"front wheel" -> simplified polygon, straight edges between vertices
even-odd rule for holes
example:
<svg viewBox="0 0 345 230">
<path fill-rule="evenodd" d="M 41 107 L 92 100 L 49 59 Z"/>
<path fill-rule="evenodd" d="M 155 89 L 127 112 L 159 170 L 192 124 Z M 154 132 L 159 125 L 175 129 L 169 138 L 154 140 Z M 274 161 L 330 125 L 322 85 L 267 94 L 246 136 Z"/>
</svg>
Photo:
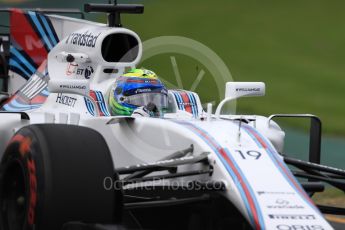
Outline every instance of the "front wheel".
<svg viewBox="0 0 345 230">
<path fill-rule="evenodd" d="M 71 221 L 82 221 L 88 223 L 116 223 L 120 221 L 122 209 L 122 195 L 121 190 L 107 190 L 103 184 L 105 178 L 114 177 L 115 173 L 112 157 L 104 138 L 97 132 L 91 129 L 77 126 L 54 124 L 29 125 L 21 129 L 14 135 L 6 149 L 0 165 L 0 230 L 61 230 L 64 223 Z"/>
</svg>

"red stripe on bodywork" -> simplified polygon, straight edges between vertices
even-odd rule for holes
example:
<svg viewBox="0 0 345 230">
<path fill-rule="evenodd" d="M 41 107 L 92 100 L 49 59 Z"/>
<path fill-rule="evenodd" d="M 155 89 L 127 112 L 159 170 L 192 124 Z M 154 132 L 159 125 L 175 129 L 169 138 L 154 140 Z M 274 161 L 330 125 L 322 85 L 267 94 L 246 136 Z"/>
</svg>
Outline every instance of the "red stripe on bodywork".
<svg viewBox="0 0 345 230">
<path fill-rule="evenodd" d="M 34 62 L 39 66 L 47 57 L 47 52 L 44 46 L 44 44 L 40 37 L 36 33 L 32 26 L 26 17 L 26 13 L 24 11 L 17 9 L 12 9 L 10 19 L 10 29 L 11 37 L 29 57 L 31 57 Z"/>
<path fill-rule="evenodd" d="M 257 210 L 255 206 L 254 201 L 251 195 L 247 186 L 242 179 L 241 175 L 240 174 L 231 160 L 227 155 L 223 148 L 211 138 L 203 132 L 192 125 L 188 124 L 191 127 L 208 141 L 215 148 L 226 161 L 230 167 L 234 172 L 236 176 L 236 177 L 240 179 L 240 184 L 244 190 L 246 197 L 247 197 L 250 208 L 253 214 L 256 229 L 261 229 L 258 215 Z"/>
<path fill-rule="evenodd" d="M 46 101 L 47 97 L 46 96 L 38 95 L 36 96 L 31 100 L 31 104 L 42 104 Z"/>
<path fill-rule="evenodd" d="M 252 131 L 253 130 L 248 129 L 252 134 L 259 142 L 262 147 L 266 149 L 269 147 L 267 145 L 257 133 Z"/>
<path fill-rule="evenodd" d="M 184 103 L 184 107 L 187 112 L 192 113 L 192 110 L 190 101 L 188 96 L 186 92 L 180 92 L 180 94 L 182 98 Z"/>
<path fill-rule="evenodd" d="M 233 163 L 227 155 L 223 148 L 218 152 L 223 156 L 223 157 L 229 165 L 236 175 L 241 180 L 240 182 L 247 198 L 250 208 L 252 211 L 256 228 L 257 229 L 261 229 L 260 226 L 258 214 L 257 215 L 257 210 L 255 206 L 254 201 L 250 193 L 248 188 L 242 179 L 240 174 L 239 173 Z"/>
<path fill-rule="evenodd" d="M 37 71 L 38 72 L 42 74 L 43 75 L 47 67 L 47 59 L 45 59 L 38 68 Z"/>
<path fill-rule="evenodd" d="M 283 171 L 284 173 L 294 185 L 297 190 L 301 193 L 303 197 L 311 203 L 314 204 L 314 203 L 310 198 L 305 192 L 305 191 L 301 189 L 301 188 L 294 178 L 291 175 L 284 165 L 278 160 L 274 157 L 273 158 L 279 166 Z M 266 143 L 257 133 L 250 129 L 246 128 L 259 142 L 262 146 L 264 148 L 267 150 L 272 152 Z"/>
<path fill-rule="evenodd" d="M 98 100 L 95 92 L 91 90 L 90 89 L 90 93 L 89 94 L 91 98 L 95 101 L 97 105 L 97 109 L 100 116 L 105 116 L 105 115 L 102 111 L 100 107 L 101 106 L 99 101 Z"/>
</svg>

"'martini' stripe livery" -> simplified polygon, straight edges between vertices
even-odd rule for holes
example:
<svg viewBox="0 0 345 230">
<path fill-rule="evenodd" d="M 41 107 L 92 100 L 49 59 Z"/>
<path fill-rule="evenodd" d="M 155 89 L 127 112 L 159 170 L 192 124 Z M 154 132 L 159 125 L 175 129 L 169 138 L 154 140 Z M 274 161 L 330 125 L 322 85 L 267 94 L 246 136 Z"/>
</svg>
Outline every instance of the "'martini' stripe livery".
<svg viewBox="0 0 345 230">
<path fill-rule="evenodd" d="M 177 104 L 179 110 L 182 110 L 190 113 L 193 114 L 194 117 L 196 117 L 199 115 L 197 102 L 195 97 L 193 93 L 188 91 L 180 90 L 173 90 L 169 91 L 172 92 L 176 100 Z"/>
<path fill-rule="evenodd" d="M 10 49 L 10 70 L 16 73 L 26 79 L 29 79 L 36 70 L 42 63 L 46 59 L 49 52 L 59 41 L 58 37 L 52 24 L 49 18 L 42 14 L 30 11 L 25 11 L 16 9 L 11 12 L 10 21 L 11 46 Z"/>
<path fill-rule="evenodd" d="M 9 99 L 1 109 L 3 111 L 18 112 L 30 110 L 39 108 L 46 100 L 49 94 L 47 87 L 48 83 L 47 82 L 47 74 L 48 76 L 47 67 L 47 63 L 45 60 L 38 69 L 21 89 Z"/>
<path fill-rule="evenodd" d="M 97 108 L 98 111 L 100 116 L 110 116 L 110 114 L 107 107 L 103 94 L 99 91 L 90 91 L 90 97 L 96 102 Z M 93 104 L 90 102 L 90 99 L 85 99 L 85 102 L 88 109 L 90 113 L 90 114 L 94 115 L 96 114 L 94 109 L 94 106 L 90 107 L 89 108 L 88 103 L 89 103 Z M 94 110 L 92 110 L 90 111 L 91 108 Z"/>
<path fill-rule="evenodd" d="M 45 101 L 49 94 L 47 87 L 47 75 L 48 75 L 46 59 L 49 52 L 59 41 L 58 37 L 49 18 L 42 14 L 30 11 L 25 11 L 16 9 L 11 11 L 10 20 L 10 50 L 9 69 L 23 78 L 28 80 L 25 85 L 8 100 L 1 110 L 6 111 L 19 112 L 39 108 Z"/>
<path fill-rule="evenodd" d="M 184 126 L 196 134 L 201 138 L 211 147 L 221 160 L 223 164 L 234 181 L 238 181 L 238 188 L 240 192 L 242 198 L 245 204 L 247 212 L 250 218 L 251 224 L 254 229 L 263 229 L 265 225 L 260 207 L 252 189 L 244 174 L 241 169 L 233 158 L 231 153 L 230 153 L 229 149 L 223 147 L 209 134 L 204 130 L 188 122 L 179 121 L 175 121 L 175 122 Z"/>
</svg>

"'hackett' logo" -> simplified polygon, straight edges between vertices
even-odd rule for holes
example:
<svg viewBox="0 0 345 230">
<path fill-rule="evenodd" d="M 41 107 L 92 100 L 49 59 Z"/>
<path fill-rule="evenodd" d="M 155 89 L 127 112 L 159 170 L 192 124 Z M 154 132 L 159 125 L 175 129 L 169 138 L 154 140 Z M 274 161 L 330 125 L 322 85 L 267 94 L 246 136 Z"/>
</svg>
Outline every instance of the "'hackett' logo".
<svg viewBox="0 0 345 230">
<path fill-rule="evenodd" d="M 57 103 L 69 106 L 70 107 L 74 107 L 75 104 L 77 100 L 76 98 L 64 95 L 61 93 L 59 93 L 56 99 L 56 103 Z"/>
</svg>

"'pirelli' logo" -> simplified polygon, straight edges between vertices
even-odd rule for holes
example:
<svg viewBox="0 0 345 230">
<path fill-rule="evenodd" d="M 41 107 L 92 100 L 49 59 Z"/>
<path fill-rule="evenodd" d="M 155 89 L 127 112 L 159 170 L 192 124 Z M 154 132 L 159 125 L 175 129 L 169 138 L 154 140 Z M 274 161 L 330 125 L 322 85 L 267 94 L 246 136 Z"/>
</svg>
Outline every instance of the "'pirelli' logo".
<svg viewBox="0 0 345 230">
<path fill-rule="evenodd" d="M 296 214 L 298 215 L 284 214 L 269 214 L 269 218 L 273 219 L 286 220 L 286 219 L 293 220 L 314 220 L 315 218 L 315 216 L 313 215 L 300 215 Z"/>
</svg>

